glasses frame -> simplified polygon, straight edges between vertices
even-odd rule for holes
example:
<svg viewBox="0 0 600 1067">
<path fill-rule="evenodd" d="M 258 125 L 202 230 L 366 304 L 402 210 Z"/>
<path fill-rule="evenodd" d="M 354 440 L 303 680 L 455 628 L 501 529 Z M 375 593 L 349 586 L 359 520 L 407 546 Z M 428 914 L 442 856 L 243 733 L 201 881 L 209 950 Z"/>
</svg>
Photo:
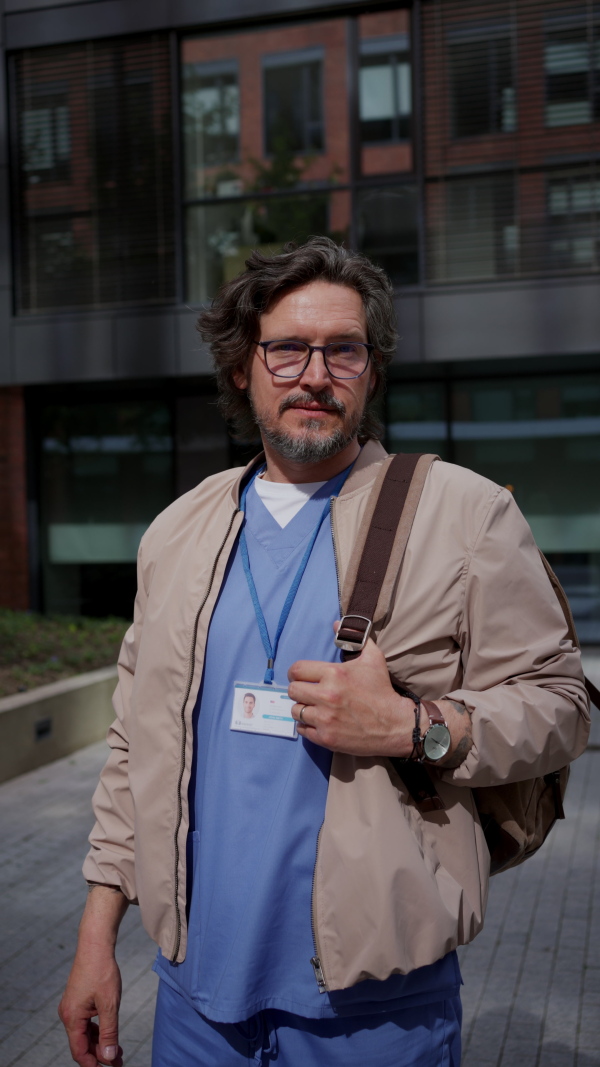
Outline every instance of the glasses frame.
<svg viewBox="0 0 600 1067">
<path fill-rule="evenodd" d="M 328 374 L 333 378 L 344 381 L 355 380 L 364 374 L 370 362 L 375 345 L 365 342 L 348 342 L 362 345 L 367 351 L 367 358 L 363 370 L 358 374 L 346 377 L 341 377 L 332 372 L 328 364 L 326 352 L 330 345 L 339 344 L 344 342 L 332 342 L 324 346 L 315 346 L 287 338 L 253 342 L 263 349 L 265 367 L 274 376 L 290 380 L 300 377 L 305 371 L 315 351 L 321 351 Z M 283 375 L 272 370 L 269 366 L 267 356 L 267 347 L 274 343 L 287 342 L 298 344 L 305 344 L 309 351 L 304 364 L 298 372 L 292 375 Z"/>
</svg>

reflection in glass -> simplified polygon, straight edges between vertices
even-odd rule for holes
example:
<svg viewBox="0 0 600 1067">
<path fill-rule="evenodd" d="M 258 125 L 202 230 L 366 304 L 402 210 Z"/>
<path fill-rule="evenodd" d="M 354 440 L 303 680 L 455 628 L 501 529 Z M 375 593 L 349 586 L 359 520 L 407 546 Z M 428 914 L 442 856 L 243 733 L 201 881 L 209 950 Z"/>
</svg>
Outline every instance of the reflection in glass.
<svg viewBox="0 0 600 1067">
<path fill-rule="evenodd" d="M 384 268 L 395 285 L 417 283 L 418 277 L 417 189 L 413 184 L 361 189 L 357 195 L 359 249 L 379 265 Z"/>
<path fill-rule="evenodd" d="M 570 376 L 466 380 L 456 381 L 449 387 L 440 382 L 392 382 L 386 394 L 388 443 L 391 451 L 432 452 L 473 470 L 497 484 L 509 488 L 530 525 L 537 542 L 556 571 L 570 599 L 581 641 L 600 644 L 600 374 L 582 374 Z M 446 416 L 446 388 L 450 388 L 450 419 Z"/>
<path fill-rule="evenodd" d="M 552 265 L 557 269 L 597 269 L 600 265 L 600 180 L 589 175 L 575 172 L 551 179 L 548 183 L 548 213 L 550 225 L 550 252 Z"/>
<path fill-rule="evenodd" d="M 207 182 L 206 168 L 218 168 L 236 162 L 239 155 L 239 134 L 240 128 L 237 60 L 211 63 L 187 63 L 183 65 L 183 79 L 182 98 L 184 155 L 187 196 L 192 197 L 212 190 L 218 195 L 230 195 L 233 190 L 230 183 L 225 191 L 222 184 L 229 180 L 215 173 L 211 175 L 213 182 Z"/>
<path fill-rule="evenodd" d="M 389 384 L 386 395 L 387 409 L 387 432 L 388 446 L 392 452 L 421 452 L 438 454 L 442 459 L 447 457 L 448 429 L 445 411 L 445 387 L 440 383 L 398 382 Z"/>
<path fill-rule="evenodd" d="M 142 40 L 98 41 L 21 52 L 15 58 L 15 104 L 19 137 L 18 177 L 19 311 L 38 312 L 63 307 L 96 307 L 169 302 L 174 298 L 174 252 L 170 82 L 168 37 L 156 35 Z"/>
<path fill-rule="evenodd" d="M 42 551 L 45 607 L 49 611 L 101 615 L 111 613 L 130 617 L 135 590 L 135 561 L 140 538 L 151 521 L 173 498 L 173 446 L 170 410 L 166 405 L 151 402 L 121 403 L 46 407 L 43 413 L 41 484 Z"/>
<path fill-rule="evenodd" d="M 295 153 L 319 152 L 324 149 L 324 134 L 322 88 L 322 49 L 312 49 L 305 52 L 272 55 L 263 58 L 264 90 L 265 155 L 272 155 L 283 148 Z"/>
<path fill-rule="evenodd" d="M 594 36 L 592 28 L 582 25 L 547 33 L 545 55 L 546 85 L 546 125 L 550 127 L 587 124 L 600 118 L 600 102 L 596 84 L 600 75 L 600 41 L 597 28 Z"/>
<path fill-rule="evenodd" d="M 572 601 L 580 640 L 599 642 L 600 634 L 600 378 L 597 374 L 556 378 L 535 378 L 518 381 L 498 380 L 456 383 L 453 392 L 453 421 L 451 429 L 454 461 L 473 469 L 499 484 L 509 486 L 532 528 L 537 544 L 558 567 Z"/>
<path fill-rule="evenodd" d="M 484 39 L 478 34 L 476 39 L 451 43 L 450 48 L 450 59 L 453 133 L 456 138 L 477 136 L 512 131 L 516 128 L 515 90 L 510 37 L 498 36 Z"/>
<path fill-rule="evenodd" d="M 408 138 L 410 131 L 410 119 L 412 107 L 411 80 L 411 68 L 408 52 L 408 34 L 397 37 L 361 41 L 360 50 L 359 90 L 360 134 L 362 143 L 384 143 Z"/>
<path fill-rule="evenodd" d="M 428 192 L 430 207 L 428 215 L 430 248 L 429 267 L 432 280 L 454 280 L 470 278 L 489 278 L 516 272 L 519 265 L 519 231 L 516 215 L 515 180 L 513 174 L 500 174 L 489 177 L 449 179 L 443 186 L 430 186 Z"/>
<path fill-rule="evenodd" d="M 310 235 L 327 234 L 340 242 L 348 233 L 349 202 L 347 193 L 315 193 L 289 196 L 196 205 L 188 207 L 187 220 L 187 277 L 189 300 L 199 303 L 209 300 L 221 284 L 233 278 L 243 270 L 245 262 L 253 248 L 271 255 L 279 251 L 287 241 L 305 242 Z"/>
</svg>

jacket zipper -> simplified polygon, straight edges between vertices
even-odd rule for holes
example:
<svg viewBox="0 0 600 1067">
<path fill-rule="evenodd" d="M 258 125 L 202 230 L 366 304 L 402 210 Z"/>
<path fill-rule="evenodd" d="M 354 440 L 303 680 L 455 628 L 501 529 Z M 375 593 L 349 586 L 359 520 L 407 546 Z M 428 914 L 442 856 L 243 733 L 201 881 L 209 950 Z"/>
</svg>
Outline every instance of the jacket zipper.
<svg viewBox="0 0 600 1067">
<path fill-rule="evenodd" d="M 323 971 L 317 937 L 315 910 L 315 888 L 317 864 L 322 826 L 321 827 L 317 839 L 315 858 L 313 869 L 311 896 L 311 925 L 314 949 L 314 954 L 310 961 L 313 969 L 319 992 L 324 994 L 327 990 L 327 983 Z"/>
<path fill-rule="evenodd" d="M 176 962 L 181 940 L 181 917 L 178 900 L 179 880 L 179 853 L 178 836 L 182 819 L 182 810 L 181 787 L 185 766 L 185 753 L 187 737 L 185 719 L 185 710 L 191 689 L 194 674 L 197 633 L 200 616 L 210 594 L 220 556 L 230 535 L 235 518 L 239 511 L 237 507 L 232 514 L 227 530 L 213 563 L 208 585 L 205 595 L 195 616 L 188 669 L 188 676 L 185 693 L 180 712 L 181 734 L 182 738 L 180 758 L 180 765 L 177 789 L 177 817 L 175 831 L 175 860 L 174 893 L 176 916 L 176 935 L 171 962 Z"/>
<path fill-rule="evenodd" d="M 312 881 L 311 898 L 311 925 L 314 950 L 314 954 L 310 961 L 313 969 L 319 992 L 324 994 L 327 990 L 327 983 L 323 970 L 317 936 L 315 909 L 315 892 L 316 874 L 322 826 L 321 826 L 317 839 Z M 333 512 L 335 497 L 331 496 L 330 501 L 330 517 L 333 548 L 336 576 L 340 617 L 342 613 L 339 567 L 334 527 L 334 512 Z"/>
</svg>

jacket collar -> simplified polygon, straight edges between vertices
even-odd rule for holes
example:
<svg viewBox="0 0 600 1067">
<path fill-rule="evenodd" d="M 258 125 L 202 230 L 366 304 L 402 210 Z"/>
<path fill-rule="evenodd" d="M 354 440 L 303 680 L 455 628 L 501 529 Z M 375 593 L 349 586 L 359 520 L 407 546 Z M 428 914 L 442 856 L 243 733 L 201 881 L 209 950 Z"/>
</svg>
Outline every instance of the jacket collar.
<svg viewBox="0 0 600 1067">
<path fill-rule="evenodd" d="M 378 467 L 388 454 L 378 440 L 368 440 L 362 448 L 351 473 L 341 490 L 340 497 L 367 485 L 373 481 L 376 476 Z M 239 508 L 242 485 L 253 470 L 258 466 L 265 462 L 265 455 L 262 451 L 243 468 L 239 469 L 239 474 L 231 488 L 231 496 L 235 507 Z"/>
</svg>

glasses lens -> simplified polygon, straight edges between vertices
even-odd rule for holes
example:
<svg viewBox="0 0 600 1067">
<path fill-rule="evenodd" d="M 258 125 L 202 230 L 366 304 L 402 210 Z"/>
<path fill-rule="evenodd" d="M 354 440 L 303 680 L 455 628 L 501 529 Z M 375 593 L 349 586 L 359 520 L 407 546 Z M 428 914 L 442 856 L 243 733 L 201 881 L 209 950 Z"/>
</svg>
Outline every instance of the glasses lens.
<svg viewBox="0 0 600 1067">
<path fill-rule="evenodd" d="M 364 370 L 367 364 L 369 356 L 369 351 L 365 344 L 348 342 L 336 342 L 327 346 L 325 354 L 329 371 L 334 377 L 343 378 L 352 378 L 360 375 Z"/>
<path fill-rule="evenodd" d="M 268 345 L 265 355 L 268 368 L 274 374 L 285 377 L 295 377 L 301 372 L 309 352 L 308 346 L 299 342 L 282 340 L 272 342 Z"/>
</svg>

